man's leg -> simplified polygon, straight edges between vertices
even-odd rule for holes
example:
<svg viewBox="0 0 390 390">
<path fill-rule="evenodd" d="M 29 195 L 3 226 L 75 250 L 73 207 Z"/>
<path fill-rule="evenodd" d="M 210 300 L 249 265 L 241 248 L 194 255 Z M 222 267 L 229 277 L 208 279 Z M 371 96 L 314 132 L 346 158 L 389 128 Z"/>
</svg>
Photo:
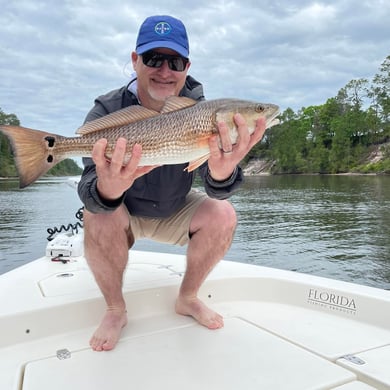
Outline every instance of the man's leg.
<svg viewBox="0 0 390 390">
<path fill-rule="evenodd" d="M 123 205 L 112 213 L 102 214 L 93 214 L 85 210 L 84 215 L 84 232 L 85 256 L 97 283 L 105 299 L 107 306 L 107 310 L 98 328 L 93 335 L 90 341 L 91 348 L 97 351 L 110 350 L 114 348 L 120 336 L 121 330 L 127 323 L 126 306 L 122 292 L 122 284 L 124 271 L 126 267 L 128 259 L 128 250 L 133 245 L 134 241 L 130 233 L 129 222 L 129 216 Z"/>
<path fill-rule="evenodd" d="M 223 317 L 209 308 L 197 297 L 199 289 L 209 273 L 228 251 L 232 241 L 237 221 L 234 209 L 228 201 L 223 201 L 211 199 L 206 199 L 198 208 L 191 220 L 190 229 L 191 238 L 188 245 L 187 254 L 187 266 L 176 304 L 176 312 L 180 314 L 192 316 L 201 324 L 211 329 L 221 328 L 223 325 Z"/>
</svg>

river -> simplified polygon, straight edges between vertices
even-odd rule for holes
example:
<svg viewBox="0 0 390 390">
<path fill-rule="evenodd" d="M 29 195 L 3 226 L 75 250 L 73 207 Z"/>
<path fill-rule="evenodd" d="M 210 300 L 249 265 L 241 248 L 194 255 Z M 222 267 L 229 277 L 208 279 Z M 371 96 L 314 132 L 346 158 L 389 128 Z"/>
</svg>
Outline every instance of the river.
<svg viewBox="0 0 390 390">
<path fill-rule="evenodd" d="M 239 223 L 234 241 L 226 259 L 290 270 L 368 285 L 390 290 L 390 176 L 313 176 L 271 176 L 247 177 L 243 186 L 231 199 L 238 213 Z M 68 178 L 45 178 L 20 191 L 16 180 L 0 180 L 0 274 L 4 273 L 43 255 L 46 247 L 47 228 L 76 222 L 75 214 L 81 205 L 75 190 L 67 184 Z M 174 247 L 145 240 L 136 243 L 135 249 L 176 253 L 184 253 L 186 248 Z"/>
</svg>

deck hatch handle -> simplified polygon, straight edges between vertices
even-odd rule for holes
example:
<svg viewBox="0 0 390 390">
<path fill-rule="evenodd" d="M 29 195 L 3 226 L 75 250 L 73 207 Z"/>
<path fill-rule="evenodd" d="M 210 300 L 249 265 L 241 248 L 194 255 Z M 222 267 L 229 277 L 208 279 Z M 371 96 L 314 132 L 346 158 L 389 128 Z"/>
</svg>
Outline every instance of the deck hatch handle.
<svg viewBox="0 0 390 390">
<path fill-rule="evenodd" d="M 366 364 L 366 362 L 360 358 L 354 355 L 350 354 L 342 356 L 342 358 L 350 362 L 351 363 L 358 365 L 362 365 Z"/>
<path fill-rule="evenodd" d="M 63 360 L 71 358 L 71 352 L 67 349 L 59 349 L 58 351 L 57 349 L 56 355 L 59 360 Z"/>
</svg>

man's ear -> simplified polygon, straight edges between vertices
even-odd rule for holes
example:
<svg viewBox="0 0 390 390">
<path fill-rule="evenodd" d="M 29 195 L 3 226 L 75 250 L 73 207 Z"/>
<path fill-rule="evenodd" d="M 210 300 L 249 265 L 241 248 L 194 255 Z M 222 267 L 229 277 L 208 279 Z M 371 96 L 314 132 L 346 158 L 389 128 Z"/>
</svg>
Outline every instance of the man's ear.
<svg viewBox="0 0 390 390">
<path fill-rule="evenodd" d="M 135 68 L 138 58 L 139 57 L 135 51 L 134 50 L 131 54 L 131 58 L 133 66 L 133 68 Z"/>
</svg>

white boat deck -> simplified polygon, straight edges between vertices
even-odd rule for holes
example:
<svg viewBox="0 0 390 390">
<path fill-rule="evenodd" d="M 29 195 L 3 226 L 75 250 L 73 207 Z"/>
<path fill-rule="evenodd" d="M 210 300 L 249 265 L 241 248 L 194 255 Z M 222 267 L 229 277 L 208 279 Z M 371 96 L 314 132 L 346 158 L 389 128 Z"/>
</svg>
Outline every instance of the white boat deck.
<svg viewBox="0 0 390 390">
<path fill-rule="evenodd" d="M 285 271 L 224 261 L 216 267 L 201 290 L 201 298 L 225 317 L 225 328 L 212 331 L 197 324 L 193 319 L 175 314 L 174 303 L 185 266 L 185 257 L 178 255 L 131 251 L 129 264 L 124 283 L 124 291 L 130 319 L 116 348 L 109 352 L 93 352 L 87 344 L 105 309 L 104 302 L 84 259 L 80 256 L 65 265 L 44 257 L 0 277 L 0 389 L 9 390 L 148 389 L 241 389 L 290 390 L 327 389 L 350 390 L 390 389 L 390 292 L 352 284 Z"/>
</svg>

